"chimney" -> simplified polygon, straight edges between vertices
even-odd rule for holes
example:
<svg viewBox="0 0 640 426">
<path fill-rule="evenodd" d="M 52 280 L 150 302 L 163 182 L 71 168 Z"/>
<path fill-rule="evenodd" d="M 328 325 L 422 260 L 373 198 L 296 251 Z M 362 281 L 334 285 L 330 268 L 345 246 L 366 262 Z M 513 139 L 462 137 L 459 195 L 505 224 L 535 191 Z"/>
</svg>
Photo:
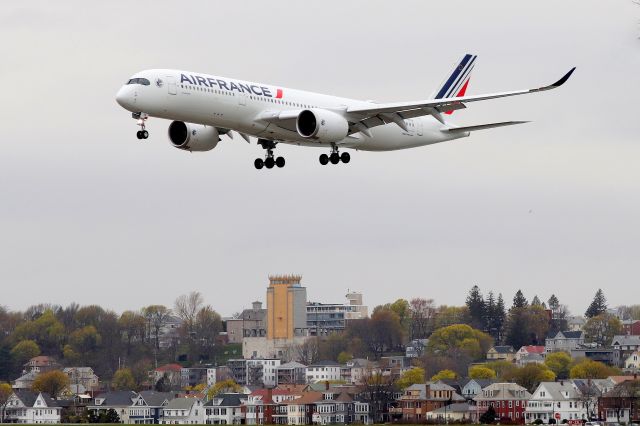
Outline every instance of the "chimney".
<svg viewBox="0 0 640 426">
<path fill-rule="evenodd" d="M 267 401 L 265 402 L 269 403 L 273 401 L 272 397 L 273 395 L 273 389 L 270 387 L 268 387 L 267 390 Z"/>
</svg>

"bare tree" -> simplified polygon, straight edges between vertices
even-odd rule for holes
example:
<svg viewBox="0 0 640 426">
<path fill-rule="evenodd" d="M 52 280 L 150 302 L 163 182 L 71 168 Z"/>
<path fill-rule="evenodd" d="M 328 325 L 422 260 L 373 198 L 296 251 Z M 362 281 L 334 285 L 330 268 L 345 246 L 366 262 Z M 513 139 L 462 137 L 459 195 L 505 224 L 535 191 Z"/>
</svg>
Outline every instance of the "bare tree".
<svg viewBox="0 0 640 426">
<path fill-rule="evenodd" d="M 367 402 L 369 406 L 369 415 L 371 420 L 376 424 L 383 423 L 389 420 L 389 409 L 391 404 L 395 402 L 397 389 L 391 376 L 383 375 L 379 371 L 369 370 L 363 379 L 360 395 L 362 401 Z"/>
<path fill-rule="evenodd" d="M 189 333 L 193 332 L 193 330 L 197 314 L 204 304 L 203 296 L 199 292 L 193 291 L 187 295 L 182 295 L 177 298 L 174 303 L 174 311 L 178 317 L 182 319 Z"/>
<path fill-rule="evenodd" d="M 410 329 L 411 339 L 417 339 L 426 338 L 429 334 L 432 328 L 432 324 L 436 311 L 435 303 L 433 299 L 415 298 L 409 302 L 410 308 Z"/>
<path fill-rule="evenodd" d="M 313 337 L 308 339 L 302 344 L 296 345 L 295 350 L 296 350 L 298 359 L 300 362 L 308 365 L 318 361 L 319 346 L 317 337 Z"/>
<path fill-rule="evenodd" d="M 161 328 L 162 328 L 171 314 L 171 310 L 162 305 L 151 305 L 142 309 L 143 314 L 148 323 L 149 328 L 149 332 L 153 331 L 155 338 L 156 345 L 156 349 L 159 349 L 159 336 Z"/>
</svg>

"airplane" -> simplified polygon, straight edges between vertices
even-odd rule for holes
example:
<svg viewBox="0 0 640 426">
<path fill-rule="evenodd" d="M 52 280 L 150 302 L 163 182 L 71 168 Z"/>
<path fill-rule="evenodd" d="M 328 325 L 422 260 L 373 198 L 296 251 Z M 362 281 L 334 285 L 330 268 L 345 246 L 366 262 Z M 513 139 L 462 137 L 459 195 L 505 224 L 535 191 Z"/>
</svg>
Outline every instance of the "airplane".
<svg viewBox="0 0 640 426">
<path fill-rule="evenodd" d="M 194 152 L 210 151 L 215 148 L 224 134 L 233 139 L 234 132 L 250 144 L 252 136 L 265 151 L 265 157 L 256 159 L 254 165 L 256 169 L 286 166 L 283 156 L 274 157 L 274 151 L 279 143 L 330 149 L 329 154 L 323 153 L 318 157 L 321 164 L 350 163 L 350 153 L 340 149 L 371 151 L 388 151 L 412 148 L 467 137 L 474 131 L 525 123 L 527 121 L 508 121 L 459 127 L 450 121 L 451 114 L 472 102 L 533 93 L 554 89 L 564 84 L 575 70 L 575 66 L 554 84 L 532 89 L 466 96 L 471 74 L 477 59 L 477 55 L 465 54 L 429 99 L 406 102 L 380 103 L 373 101 L 362 101 L 200 73 L 168 69 L 152 69 L 135 73 L 116 94 L 117 103 L 130 112 L 140 128 L 137 132 L 137 139 L 147 139 L 146 120 L 151 117 L 173 120 L 168 127 L 169 141 L 178 149 Z"/>
</svg>

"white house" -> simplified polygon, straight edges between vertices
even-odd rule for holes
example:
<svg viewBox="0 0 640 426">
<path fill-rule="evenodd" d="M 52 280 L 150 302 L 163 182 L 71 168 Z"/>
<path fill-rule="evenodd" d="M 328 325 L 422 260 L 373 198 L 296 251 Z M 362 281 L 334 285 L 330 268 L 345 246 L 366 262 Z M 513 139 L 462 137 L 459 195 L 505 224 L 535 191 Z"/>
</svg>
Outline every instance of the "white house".
<svg viewBox="0 0 640 426">
<path fill-rule="evenodd" d="M 197 398 L 175 398 L 166 405 L 163 410 L 163 415 L 161 420 L 161 424 L 203 424 L 205 417 L 205 410 L 202 401 Z"/>
<path fill-rule="evenodd" d="M 271 387 L 277 385 L 277 369 L 281 364 L 281 360 L 274 358 L 261 358 L 259 359 L 247 359 L 246 362 L 247 379 L 246 383 L 254 385 L 258 384 L 253 380 L 253 372 L 257 371 L 262 373 L 257 375 L 261 377 L 262 384 Z"/>
<path fill-rule="evenodd" d="M 626 370 L 632 370 L 634 371 L 640 369 L 640 351 L 636 351 L 632 353 L 626 358 L 624 365 Z"/>
<path fill-rule="evenodd" d="M 204 404 L 205 415 L 204 419 L 206 424 L 240 424 L 244 422 L 245 416 L 242 411 L 242 406 L 248 401 L 248 395 L 236 393 L 228 393 L 224 394 L 220 394 Z"/>
<path fill-rule="evenodd" d="M 134 400 L 138 399 L 138 394 L 133 391 L 114 391 L 102 394 L 95 398 L 94 405 L 87 406 L 87 410 L 98 416 L 102 412 L 106 412 L 111 409 L 117 413 L 122 423 L 129 424 L 134 423 L 129 417 L 130 412 L 129 408 L 133 405 Z"/>
<path fill-rule="evenodd" d="M 331 361 L 323 361 L 308 366 L 306 369 L 306 377 L 307 383 L 315 383 L 321 381 L 336 381 L 341 379 L 341 368 L 339 364 L 335 362 Z"/>
<path fill-rule="evenodd" d="M 495 381 L 488 379 L 470 379 L 461 389 L 461 394 L 466 400 L 471 400 L 481 393 L 482 389 L 492 384 Z"/>
<path fill-rule="evenodd" d="M 563 423 L 563 420 L 576 420 L 587 419 L 587 411 L 582 401 L 582 395 L 579 389 L 573 382 L 567 380 L 558 382 L 541 382 L 532 395 L 527 404 L 525 412 L 525 419 L 526 423 L 532 423 L 539 419 L 546 423 L 551 419 L 556 419 L 557 423 Z"/>
<path fill-rule="evenodd" d="M 60 423 L 61 419 L 61 408 L 57 406 L 56 402 L 51 399 L 48 394 L 21 390 L 17 390 L 8 399 L 5 410 L 5 422 L 13 423 L 32 424 L 40 423 L 41 424 L 53 424 Z"/>
<path fill-rule="evenodd" d="M 555 335 L 547 337 L 545 340 L 545 352 L 547 353 L 561 351 L 566 351 L 568 352 L 584 345 L 584 331 L 558 331 Z"/>
</svg>

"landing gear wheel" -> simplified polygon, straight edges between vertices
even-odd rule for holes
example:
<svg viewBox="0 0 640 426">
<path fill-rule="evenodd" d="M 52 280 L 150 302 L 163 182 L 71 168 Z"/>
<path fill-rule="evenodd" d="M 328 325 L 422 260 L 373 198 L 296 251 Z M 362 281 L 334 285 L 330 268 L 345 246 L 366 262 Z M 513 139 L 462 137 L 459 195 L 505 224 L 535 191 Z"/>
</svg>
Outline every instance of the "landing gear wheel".
<svg viewBox="0 0 640 426">
<path fill-rule="evenodd" d="M 340 159 L 344 164 L 349 163 L 350 159 L 350 154 L 346 152 L 344 152 L 340 155 Z"/>
<path fill-rule="evenodd" d="M 255 168 L 259 170 L 263 168 L 264 164 L 264 161 L 261 159 L 259 158 L 255 160 L 254 163 Z"/>
<path fill-rule="evenodd" d="M 149 132 L 147 130 L 143 130 L 141 131 L 142 139 L 147 139 L 149 135 Z"/>
<path fill-rule="evenodd" d="M 143 139 L 143 132 L 141 131 L 137 131 L 136 135 L 138 139 Z"/>
<path fill-rule="evenodd" d="M 327 165 L 329 161 L 329 158 L 327 154 L 321 154 L 319 157 L 319 161 L 321 165 Z"/>
<path fill-rule="evenodd" d="M 333 165 L 338 164 L 340 161 L 340 157 L 338 153 L 336 152 L 335 152 L 330 155 L 330 160 Z"/>
<path fill-rule="evenodd" d="M 285 161 L 284 157 L 277 157 L 275 161 L 276 166 L 279 168 L 281 168 L 285 166 Z"/>
<path fill-rule="evenodd" d="M 264 163 L 267 169 L 270 169 L 274 167 L 275 163 L 273 157 L 267 157 L 269 158 L 265 159 Z"/>
</svg>

